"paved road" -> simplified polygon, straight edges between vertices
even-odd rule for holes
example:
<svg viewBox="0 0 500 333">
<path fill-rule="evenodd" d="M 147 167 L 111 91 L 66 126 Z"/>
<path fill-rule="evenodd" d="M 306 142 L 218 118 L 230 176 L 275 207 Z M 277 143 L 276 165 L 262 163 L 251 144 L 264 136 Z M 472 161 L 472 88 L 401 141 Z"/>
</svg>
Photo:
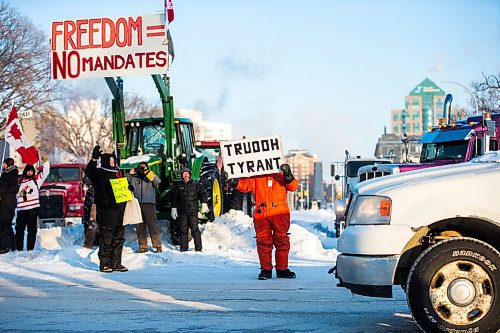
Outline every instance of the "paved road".
<svg viewBox="0 0 500 333">
<path fill-rule="evenodd" d="M 87 267 L 77 268 L 78 263 L 59 262 L 46 265 L 1 264 L 0 272 L 0 332 L 38 332 L 42 331 L 59 332 L 220 332 L 418 332 L 407 307 L 403 292 L 397 290 L 395 299 L 366 298 L 352 295 L 345 289 L 335 287 L 336 280 L 326 273 L 328 267 L 296 267 L 298 279 L 259 281 L 255 279 L 259 269 L 254 266 L 193 266 L 181 264 L 158 263 L 158 267 L 136 268 L 126 273 L 103 274 Z"/>
</svg>

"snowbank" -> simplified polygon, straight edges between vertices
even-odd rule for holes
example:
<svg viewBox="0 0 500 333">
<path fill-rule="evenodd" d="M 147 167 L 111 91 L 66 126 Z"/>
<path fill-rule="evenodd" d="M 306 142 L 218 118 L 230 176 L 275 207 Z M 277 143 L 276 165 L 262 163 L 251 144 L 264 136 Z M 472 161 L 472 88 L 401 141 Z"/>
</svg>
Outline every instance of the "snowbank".
<svg viewBox="0 0 500 333">
<path fill-rule="evenodd" d="M 170 264 L 207 266 L 246 265 L 259 266 L 256 247 L 255 234 L 252 218 L 239 211 L 231 211 L 202 227 L 203 253 L 197 253 L 193 251 L 193 243 L 190 244 L 191 251 L 184 253 L 180 253 L 177 246 L 169 244 L 169 221 L 159 221 L 160 231 L 163 242 L 163 253 L 136 254 L 138 246 L 134 226 L 126 226 L 126 240 L 123 251 L 123 262 L 130 269 L 140 269 L 144 267 Z M 97 247 L 86 249 L 81 246 L 83 242 L 83 225 L 70 228 L 59 228 L 39 229 L 35 250 L 30 252 L 13 252 L 0 256 L 0 262 L 30 262 L 34 264 L 47 264 L 61 262 L 68 263 L 72 266 L 90 269 L 97 269 L 99 263 Z M 292 223 L 290 228 L 291 248 L 290 255 L 291 265 L 334 264 L 338 253 L 328 242 L 333 240 L 322 231 L 331 221 L 333 215 L 327 211 L 317 211 L 315 212 L 292 212 Z"/>
</svg>

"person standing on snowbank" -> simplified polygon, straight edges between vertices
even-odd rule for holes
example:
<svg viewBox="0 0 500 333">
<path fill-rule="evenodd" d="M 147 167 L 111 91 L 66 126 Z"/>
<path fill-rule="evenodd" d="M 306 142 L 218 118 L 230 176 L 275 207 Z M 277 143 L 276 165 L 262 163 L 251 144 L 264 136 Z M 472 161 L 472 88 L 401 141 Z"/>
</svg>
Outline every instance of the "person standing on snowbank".
<svg viewBox="0 0 500 333">
<path fill-rule="evenodd" d="M 180 251 L 184 252 L 188 250 L 188 227 L 191 231 L 191 234 L 193 238 L 195 246 L 195 251 L 202 251 L 202 244 L 201 233 L 198 226 L 199 225 L 198 212 L 198 198 L 202 203 L 201 213 L 207 213 L 209 210 L 205 196 L 203 195 L 198 181 L 193 180 L 191 177 L 191 171 L 185 167 L 181 172 L 181 176 L 182 180 L 174 184 L 172 195 L 172 210 L 171 215 L 174 220 L 179 219 L 180 237 Z"/>
<path fill-rule="evenodd" d="M 253 218 L 257 240 L 257 250 L 261 267 L 261 271 L 257 278 L 260 280 L 272 279 L 272 258 L 273 244 L 275 249 L 276 274 L 277 278 L 295 278 L 296 274 L 288 269 L 288 259 L 290 247 L 290 240 L 288 234 L 290 226 L 290 210 L 286 201 L 287 195 L 287 191 L 295 191 L 298 187 L 298 183 L 292 174 L 288 164 L 284 164 L 280 167 L 282 172 L 242 179 L 233 179 L 229 180 L 227 172 L 223 173 L 224 181 L 243 193 L 253 192 L 255 199 L 255 208 Z"/>
<path fill-rule="evenodd" d="M 162 247 L 156 215 L 156 188 L 161 182 L 160 178 L 152 172 L 146 162 L 140 162 L 138 167 L 130 170 L 129 184 L 133 189 L 134 197 L 139 201 L 141 209 L 142 217 L 144 222 L 137 224 L 136 227 L 139 248 L 137 253 L 144 253 L 148 251 L 147 246 L 146 226 L 148 228 L 155 254 L 156 253 L 162 252 Z"/>
<path fill-rule="evenodd" d="M 116 203 L 113 189 L 110 180 L 123 177 L 115 162 L 116 158 L 114 154 L 102 153 L 99 145 L 96 145 L 93 150 L 91 159 L 86 166 L 85 173 L 92 182 L 94 189 L 94 202 L 96 205 L 96 218 L 99 229 L 99 250 L 98 254 L 100 262 L 99 268 L 101 272 L 109 273 L 114 271 L 125 272 L 129 270 L 121 264 L 123 245 L 125 241 L 124 233 L 123 218 L 126 203 Z M 100 159 L 100 167 L 97 167 L 97 160 Z"/>
<path fill-rule="evenodd" d="M 14 234 L 12 228 L 12 222 L 14 218 L 17 204 L 16 196 L 19 188 L 18 177 L 18 170 L 12 158 L 6 158 L 2 164 L 3 171 L 0 177 L 0 255 L 16 249 L 16 244 Z"/>
<path fill-rule="evenodd" d="M 50 164 L 47 157 L 43 155 L 42 159 L 43 163 L 43 170 L 37 173 L 33 165 L 27 164 L 24 169 L 20 183 L 17 204 L 16 234 L 15 234 L 17 250 L 22 252 L 24 248 L 24 243 L 25 229 L 27 229 L 27 250 L 29 251 L 34 249 L 38 227 L 37 225 L 40 205 L 39 200 L 39 190 L 48 175 L 50 171 Z"/>
</svg>

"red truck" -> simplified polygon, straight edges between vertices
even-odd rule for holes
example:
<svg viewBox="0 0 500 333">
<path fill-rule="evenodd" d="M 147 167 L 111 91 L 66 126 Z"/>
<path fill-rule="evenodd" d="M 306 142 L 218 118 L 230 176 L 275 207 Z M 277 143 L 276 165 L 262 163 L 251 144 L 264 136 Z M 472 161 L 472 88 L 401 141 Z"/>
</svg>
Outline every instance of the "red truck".
<svg viewBox="0 0 500 333">
<path fill-rule="evenodd" d="M 89 182 L 84 173 L 85 164 L 73 163 L 65 164 L 51 164 L 50 172 L 47 178 L 40 188 L 40 198 L 39 221 L 40 228 L 55 227 L 74 226 L 82 224 L 84 201 L 86 192 L 89 187 Z"/>
</svg>

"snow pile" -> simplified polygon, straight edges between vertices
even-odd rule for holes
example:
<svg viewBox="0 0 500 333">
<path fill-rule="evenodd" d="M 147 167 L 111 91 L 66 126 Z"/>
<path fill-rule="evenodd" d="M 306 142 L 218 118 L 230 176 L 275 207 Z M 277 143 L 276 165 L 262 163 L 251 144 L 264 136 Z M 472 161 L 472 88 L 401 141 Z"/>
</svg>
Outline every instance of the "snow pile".
<svg viewBox="0 0 500 333">
<path fill-rule="evenodd" d="M 135 226 L 127 226 L 125 234 L 126 241 L 123 250 L 123 263 L 130 269 L 141 269 L 154 266 L 163 266 L 173 264 L 191 266 L 216 266 L 221 267 L 229 265 L 259 266 L 256 244 L 255 233 L 252 218 L 239 211 L 231 211 L 202 227 L 203 253 L 193 252 L 194 245 L 191 240 L 189 252 L 179 253 L 178 247 L 170 244 L 169 221 L 159 221 L 160 232 L 163 245 L 163 253 L 136 253 L 138 247 Z M 23 263 L 30 262 L 35 265 L 44 264 L 66 263 L 74 267 L 79 267 L 97 271 L 99 262 L 97 246 L 92 249 L 83 248 L 83 225 L 74 227 L 41 229 L 38 231 L 35 251 L 25 252 L 12 252 L 0 257 L 0 261 Z M 328 211 L 316 211 L 314 212 L 292 212 L 292 223 L 290 229 L 291 248 L 290 253 L 291 265 L 310 265 L 319 263 L 329 265 L 334 263 L 338 254 L 335 248 L 329 245 L 334 239 L 327 237 L 322 230 L 329 224 L 333 214 Z M 148 236 L 149 247 L 151 247 L 150 240 Z"/>
</svg>

